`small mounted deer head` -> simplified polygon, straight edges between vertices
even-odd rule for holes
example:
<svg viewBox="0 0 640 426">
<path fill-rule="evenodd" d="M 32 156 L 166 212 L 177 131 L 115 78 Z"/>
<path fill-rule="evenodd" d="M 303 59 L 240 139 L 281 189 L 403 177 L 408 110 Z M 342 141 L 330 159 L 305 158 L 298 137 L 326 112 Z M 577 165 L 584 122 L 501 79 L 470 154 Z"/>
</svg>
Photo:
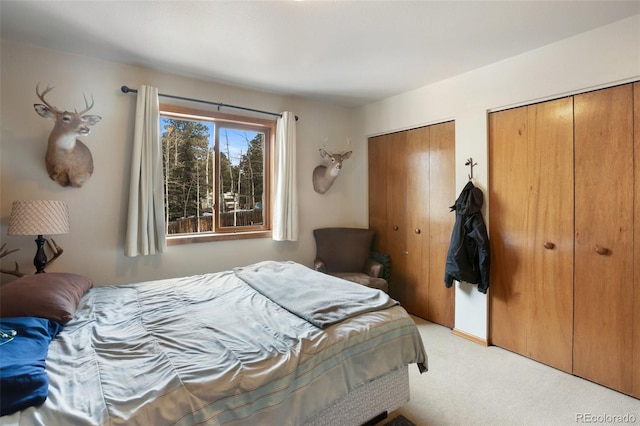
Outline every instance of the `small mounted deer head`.
<svg viewBox="0 0 640 426">
<path fill-rule="evenodd" d="M 352 151 L 349 151 L 341 153 L 332 153 L 328 152 L 323 149 L 319 149 L 321 157 L 332 162 L 329 166 L 320 165 L 315 168 L 313 172 L 313 185 L 316 192 L 323 194 L 328 191 L 334 182 L 341 170 L 343 161 L 351 157 Z"/>
<path fill-rule="evenodd" d="M 53 88 L 48 87 L 40 94 L 38 84 L 35 89 L 37 96 L 44 104 L 34 104 L 35 111 L 42 117 L 53 120 L 55 124 L 49 136 L 45 160 L 48 173 L 50 178 L 56 181 L 62 186 L 80 187 L 89 179 L 93 172 L 93 160 L 90 150 L 76 137 L 89 135 L 90 127 L 100 121 L 102 117 L 95 115 L 83 115 L 94 106 L 93 95 L 91 106 L 84 95 L 85 109 L 80 112 L 61 111 L 43 99 Z"/>
</svg>

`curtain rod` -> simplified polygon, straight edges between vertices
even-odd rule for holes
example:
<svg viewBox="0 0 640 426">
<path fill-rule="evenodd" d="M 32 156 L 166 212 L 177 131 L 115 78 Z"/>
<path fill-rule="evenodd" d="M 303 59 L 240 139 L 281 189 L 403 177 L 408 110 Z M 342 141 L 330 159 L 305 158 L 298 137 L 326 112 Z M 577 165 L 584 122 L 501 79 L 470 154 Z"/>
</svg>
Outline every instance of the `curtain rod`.
<svg viewBox="0 0 640 426">
<path fill-rule="evenodd" d="M 264 114 L 275 116 L 282 117 L 282 113 L 276 113 L 255 109 L 227 104 L 209 101 L 190 98 L 166 94 L 159 93 L 158 96 L 188 101 L 208 104 L 213 105 L 220 107 L 232 108 Z M 137 93 L 138 90 L 130 88 L 125 85 L 121 86 L 121 91 L 124 93 Z M 294 120 L 298 121 L 298 116 L 296 115 Z"/>
</svg>

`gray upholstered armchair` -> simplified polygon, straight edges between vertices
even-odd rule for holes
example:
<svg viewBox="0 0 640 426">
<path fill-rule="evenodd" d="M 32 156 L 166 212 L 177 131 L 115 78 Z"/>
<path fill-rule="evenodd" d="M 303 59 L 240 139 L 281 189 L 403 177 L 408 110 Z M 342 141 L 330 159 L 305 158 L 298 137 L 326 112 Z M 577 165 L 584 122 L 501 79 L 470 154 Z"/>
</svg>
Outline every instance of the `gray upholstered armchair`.
<svg viewBox="0 0 640 426">
<path fill-rule="evenodd" d="M 316 242 L 316 258 L 314 262 L 314 269 L 319 271 L 351 281 L 388 292 L 388 280 L 389 266 L 388 256 L 380 253 L 371 252 L 374 235 L 374 230 L 359 228 L 322 228 L 313 231 Z"/>
</svg>

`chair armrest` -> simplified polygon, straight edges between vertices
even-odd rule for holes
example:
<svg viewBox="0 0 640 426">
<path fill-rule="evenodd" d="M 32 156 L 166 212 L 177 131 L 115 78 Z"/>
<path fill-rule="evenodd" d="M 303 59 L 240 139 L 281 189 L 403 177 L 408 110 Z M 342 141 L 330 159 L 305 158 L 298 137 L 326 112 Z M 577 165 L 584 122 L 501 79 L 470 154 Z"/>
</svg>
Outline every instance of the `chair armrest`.
<svg viewBox="0 0 640 426">
<path fill-rule="evenodd" d="M 315 259 L 314 262 L 314 270 L 325 273 L 327 273 L 327 268 L 324 262 L 320 259 Z"/>
<path fill-rule="evenodd" d="M 364 271 L 362 271 L 371 277 L 376 278 L 380 278 L 383 271 L 383 265 L 379 262 L 371 258 L 370 258 L 366 261 L 364 269 Z"/>
<path fill-rule="evenodd" d="M 383 278 L 389 282 L 391 269 L 390 270 L 391 263 L 389 254 L 373 251 L 371 253 L 371 258 L 377 261 L 383 265 L 383 269 L 381 274 L 381 278 Z"/>
</svg>

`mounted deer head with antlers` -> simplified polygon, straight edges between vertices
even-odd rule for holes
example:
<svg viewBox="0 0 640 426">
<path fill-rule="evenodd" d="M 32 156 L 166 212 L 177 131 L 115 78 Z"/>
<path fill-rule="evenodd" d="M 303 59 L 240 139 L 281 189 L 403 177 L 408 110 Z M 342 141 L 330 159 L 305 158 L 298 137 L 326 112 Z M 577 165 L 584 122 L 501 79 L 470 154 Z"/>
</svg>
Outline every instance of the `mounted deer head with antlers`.
<svg viewBox="0 0 640 426">
<path fill-rule="evenodd" d="M 329 166 L 320 165 L 315 168 L 313 172 L 313 185 L 316 192 L 323 194 L 328 191 L 333 184 L 341 170 L 343 161 L 351 157 L 352 151 L 348 151 L 340 153 L 331 153 L 321 148 L 319 151 L 322 158 L 331 161 Z"/>
<path fill-rule="evenodd" d="M 61 111 L 47 102 L 44 98 L 53 88 L 48 86 L 41 94 L 37 84 L 36 89 L 37 96 L 44 104 L 34 104 L 35 111 L 42 117 L 53 120 L 55 124 L 49 136 L 45 160 L 48 173 L 51 179 L 57 181 L 61 186 L 81 187 L 89 179 L 93 172 L 93 161 L 91 153 L 87 146 L 77 139 L 78 136 L 84 136 L 90 134 L 90 127 L 100 121 L 102 117 L 95 115 L 83 115 L 94 106 L 93 96 L 91 96 L 91 106 L 84 95 L 85 109 L 80 112 Z"/>
</svg>

